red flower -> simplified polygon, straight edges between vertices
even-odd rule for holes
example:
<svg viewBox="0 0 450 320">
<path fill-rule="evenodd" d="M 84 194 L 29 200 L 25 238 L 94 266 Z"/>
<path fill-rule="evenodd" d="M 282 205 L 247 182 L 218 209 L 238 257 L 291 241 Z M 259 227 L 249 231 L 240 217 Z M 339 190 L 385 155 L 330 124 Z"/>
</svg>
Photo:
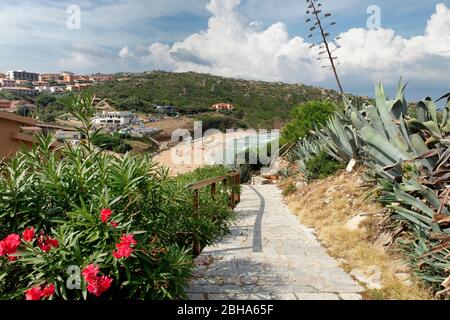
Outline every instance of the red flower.
<svg viewBox="0 0 450 320">
<path fill-rule="evenodd" d="M 112 215 L 112 211 L 109 209 L 102 209 L 100 214 L 102 222 L 104 223 L 108 223 L 107 222 L 111 216 Z"/>
<path fill-rule="evenodd" d="M 93 264 L 92 264 L 88 266 L 83 270 L 82 274 L 86 281 L 87 282 L 91 282 L 95 280 L 99 272 L 99 268 Z"/>
<path fill-rule="evenodd" d="M 135 244 L 136 246 L 137 242 L 134 238 L 134 235 L 130 234 L 128 235 L 124 235 L 121 237 L 121 241 L 118 245 L 117 243 L 116 246 L 117 250 L 113 252 L 113 256 L 117 259 L 125 258 L 129 258 L 134 251 L 135 250 L 130 247 Z"/>
<path fill-rule="evenodd" d="M 55 293 L 55 286 L 53 283 L 42 290 L 42 296 L 43 298 L 47 298 L 53 296 Z"/>
<path fill-rule="evenodd" d="M 99 297 L 105 292 L 109 289 L 112 283 L 113 279 L 109 277 L 105 276 L 101 277 L 97 277 L 96 281 L 89 282 L 87 288 L 88 292 L 98 297 Z"/>
<path fill-rule="evenodd" d="M 25 291 L 26 296 L 26 300 L 41 300 L 41 298 L 48 298 L 54 295 L 55 293 L 55 286 L 56 285 L 52 284 L 43 289 L 40 287 L 35 287 Z"/>
<path fill-rule="evenodd" d="M 129 245 L 133 245 L 137 244 L 137 242 L 134 238 L 134 235 L 132 234 L 125 235 L 125 233 L 121 238 L 121 244 L 131 246 Z"/>
<path fill-rule="evenodd" d="M 31 289 L 30 289 L 25 292 L 26 296 L 26 300 L 40 300 L 42 296 L 42 291 L 40 287 L 36 287 Z"/>
<path fill-rule="evenodd" d="M 29 228 L 28 228 L 23 232 L 22 236 L 24 241 L 29 242 L 31 242 L 32 241 L 34 237 L 35 231 L 33 227 Z"/>
<path fill-rule="evenodd" d="M 113 228 L 117 228 L 118 227 L 118 223 L 114 221 L 113 222 L 112 220 L 111 225 Z"/>
<path fill-rule="evenodd" d="M 134 251 L 134 249 L 133 249 L 129 246 L 121 244 L 117 244 L 119 245 L 116 245 L 117 249 L 118 250 L 113 252 L 113 256 L 117 259 L 125 258 L 129 258 Z"/>
<path fill-rule="evenodd" d="M 47 235 L 44 235 L 42 233 L 38 240 L 38 247 L 45 252 L 47 252 L 51 250 L 53 248 L 55 248 L 59 247 L 59 243 L 57 239 L 51 238 Z"/>
<path fill-rule="evenodd" d="M 5 256 L 9 255 L 14 254 L 16 253 L 18 248 L 20 245 L 20 236 L 17 234 L 12 234 L 7 236 L 4 240 L 0 241 L 0 256 Z M 14 261 L 18 259 L 15 257 L 8 257 L 9 262 L 10 261 Z"/>
<path fill-rule="evenodd" d="M 87 284 L 87 290 L 92 294 L 98 297 L 100 297 L 103 293 L 109 289 L 112 283 L 113 279 L 109 277 L 105 276 L 98 276 L 99 268 L 93 264 L 91 264 L 83 270 L 82 274 Z"/>
</svg>

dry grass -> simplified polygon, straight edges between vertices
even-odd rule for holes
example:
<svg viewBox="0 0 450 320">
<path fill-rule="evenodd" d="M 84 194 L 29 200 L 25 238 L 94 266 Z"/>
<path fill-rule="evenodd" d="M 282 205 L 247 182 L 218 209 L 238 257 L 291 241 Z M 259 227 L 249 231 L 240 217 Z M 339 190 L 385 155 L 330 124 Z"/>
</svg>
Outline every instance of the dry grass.
<svg viewBox="0 0 450 320">
<path fill-rule="evenodd" d="M 352 173 L 342 172 L 336 175 L 320 181 L 316 181 L 298 190 L 286 198 L 289 206 L 299 217 L 302 223 L 315 229 L 318 237 L 330 254 L 339 260 L 343 268 L 348 272 L 356 268 L 366 269 L 371 266 L 377 266 L 381 271 L 381 278 L 382 288 L 368 290 L 363 294 L 366 299 L 400 300 L 433 299 L 431 291 L 423 286 L 420 282 L 411 276 L 407 281 L 400 279 L 400 275 L 408 275 L 409 271 L 404 261 L 393 249 L 387 250 L 382 246 L 382 241 L 373 241 L 381 234 L 380 225 L 383 209 L 381 205 L 365 198 L 369 190 L 363 186 L 362 171 L 359 169 Z M 367 214 L 367 219 L 361 224 L 357 230 L 351 230 L 345 226 L 347 221 L 361 213 Z M 287 186 L 284 182 L 280 187 Z"/>
</svg>

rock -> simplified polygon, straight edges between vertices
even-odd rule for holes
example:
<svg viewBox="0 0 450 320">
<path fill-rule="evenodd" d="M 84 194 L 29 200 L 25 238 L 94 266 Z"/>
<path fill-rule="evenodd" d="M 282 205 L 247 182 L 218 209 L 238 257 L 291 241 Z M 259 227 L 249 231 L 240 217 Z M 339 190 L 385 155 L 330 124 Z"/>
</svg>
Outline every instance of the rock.
<svg viewBox="0 0 450 320">
<path fill-rule="evenodd" d="M 357 280 L 362 283 L 366 285 L 368 289 L 380 289 L 382 288 L 381 277 L 381 272 L 379 267 L 374 265 L 375 266 L 370 266 L 364 269 L 365 268 L 358 268 L 351 271 L 350 274 Z"/>
<path fill-rule="evenodd" d="M 351 160 L 348 165 L 346 169 L 346 170 L 348 173 L 352 172 L 354 168 L 357 163 L 358 162 L 354 159 L 351 159 Z"/>
<path fill-rule="evenodd" d="M 307 186 L 306 182 L 302 181 L 298 181 L 300 182 L 296 182 L 295 186 L 297 190 L 301 189 Z"/>
<path fill-rule="evenodd" d="M 346 228 L 351 231 L 355 231 L 359 230 L 359 225 L 367 219 L 367 215 L 366 217 L 365 213 L 361 213 L 356 216 L 348 220 L 346 224 Z"/>
</svg>

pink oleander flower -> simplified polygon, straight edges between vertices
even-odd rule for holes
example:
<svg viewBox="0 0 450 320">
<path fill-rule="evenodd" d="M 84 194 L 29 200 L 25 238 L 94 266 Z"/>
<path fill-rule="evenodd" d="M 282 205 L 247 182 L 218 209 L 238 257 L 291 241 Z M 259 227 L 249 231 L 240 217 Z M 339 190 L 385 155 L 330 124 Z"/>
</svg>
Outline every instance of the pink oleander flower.
<svg viewBox="0 0 450 320">
<path fill-rule="evenodd" d="M 91 264 L 83 270 L 82 274 L 87 284 L 87 288 L 88 292 L 98 297 L 100 297 L 103 293 L 109 289 L 112 283 L 113 279 L 109 277 L 105 276 L 98 276 L 99 271 L 100 271 L 98 267 L 93 264 Z"/>
<path fill-rule="evenodd" d="M 9 261 L 13 261 L 17 260 L 17 257 L 11 257 L 8 255 L 15 254 L 21 243 L 20 240 L 20 236 L 17 234 L 11 234 L 1 241 L 0 242 L 0 256 L 7 256 Z"/>
<path fill-rule="evenodd" d="M 126 235 L 121 236 L 121 242 L 117 244 L 116 245 L 116 251 L 113 252 L 113 255 L 116 259 L 129 258 L 134 251 L 134 249 L 130 247 L 137 244 L 137 242 L 134 238 L 134 235 L 130 234 Z"/>
<path fill-rule="evenodd" d="M 103 223 L 106 224 L 110 217 L 111 217 L 112 213 L 111 209 L 102 209 L 100 213 L 100 216 Z"/>
<path fill-rule="evenodd" d="M 23 241 L 30 242 L 34 239 L 35 232 L 34 227 L 29 227 L 31 228 L 27 228 L 22 234 Z"/>
</svg>

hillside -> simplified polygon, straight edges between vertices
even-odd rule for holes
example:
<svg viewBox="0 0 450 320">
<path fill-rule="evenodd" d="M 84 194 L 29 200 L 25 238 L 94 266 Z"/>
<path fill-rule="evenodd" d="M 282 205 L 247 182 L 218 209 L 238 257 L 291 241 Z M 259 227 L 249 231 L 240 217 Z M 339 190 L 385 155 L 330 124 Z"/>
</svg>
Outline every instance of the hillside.
<svg viewBox="0 0 450 320">
<path fill-rule="evenodd" d="M 231 103 L 237 106 L 233 116 L 241 119 L 254 128 L 267 126 L 279 128 L 289 119 L 290 115 L 289 111 L 299 104 L 311 100 L 331 99 L 338 102 L 340 98 L 338 92 L 299 84 L 290 84 L 240 80 L 204 74 L 190 73 L 173 73 L 156 71 L 154 72 L 133 75 L 129 80 L 109 82 L 97 85 L 92 89 L 94 94 L 101 98 L 108 98 L 112 105 L 119 109 L 137 110 L 148 107 L 152 104 L 169 105 L 179 106 L 182 112 L 203 112 L 208 110 L 212 104 L 223 102 Z"/>
</svg>

